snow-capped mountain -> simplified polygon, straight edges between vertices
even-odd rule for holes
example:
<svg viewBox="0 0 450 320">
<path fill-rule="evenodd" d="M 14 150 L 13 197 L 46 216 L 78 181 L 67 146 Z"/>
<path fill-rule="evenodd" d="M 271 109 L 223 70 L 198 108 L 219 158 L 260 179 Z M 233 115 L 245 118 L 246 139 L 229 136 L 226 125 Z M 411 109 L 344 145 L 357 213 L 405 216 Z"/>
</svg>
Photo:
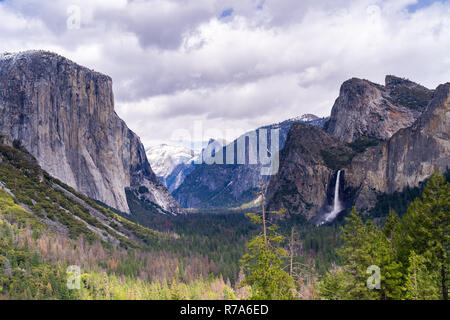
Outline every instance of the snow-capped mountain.
<svg viewBox="0 0 450 320">
<path fill-rule="evenodd" d="M 313 114 L 304 114 L 302 115 L 288 120 L 304 122 L 309 122 L 314 121 L 320 119 L 319 117 Z"/>
<path fill-rule="evenodd" d="M 147 148 L 146 153 L 149 161 L 153 170 L 160 180 L 170 191 L 174 191 L 174 183 L 177 187 L 182 182 L 183 178 L 181 177 L 176 177 L 175 179 L 171 179 L 171 174 L 175 171 L 180 172 L 180 165 L 190 165 L 199 154 L 200 153 L 183 146 L 160 144 Z"/>
</svg>

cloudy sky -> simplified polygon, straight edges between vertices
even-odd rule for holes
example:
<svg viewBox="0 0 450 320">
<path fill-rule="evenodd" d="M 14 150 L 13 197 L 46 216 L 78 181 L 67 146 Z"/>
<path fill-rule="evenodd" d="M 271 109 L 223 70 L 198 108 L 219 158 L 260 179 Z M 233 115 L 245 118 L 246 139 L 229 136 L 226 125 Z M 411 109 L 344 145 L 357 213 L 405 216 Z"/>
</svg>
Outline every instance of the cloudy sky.
<svg viewBox="0 0 450 320">
<path fill-rule="evenodd" d="M 247 130 L 307 113 L 325 116 L 329 114 L 342 82 L 351 77 L 361 77 L 383 84 L 385 74 L 393 74 L 411 79 L 431 88 L 450 80 L 450 1 L 381 0 L 359 1 L 337 0 L 206 0 L 69 0 L 53 1 L 31 0 L 0 0 L 0 52 L 12 52 L 30 49 L 42 49 L 54 51 L 86 66 L 109 75 L 113 78 L 117 112 L 140 137 L 146 146 L 172 139 L 177 130 L 185 129 L 191 132 L 194 126 L 202 126 L 206 136 L 227 138 L 231 129 L 237 134 Z"/>
</svg>

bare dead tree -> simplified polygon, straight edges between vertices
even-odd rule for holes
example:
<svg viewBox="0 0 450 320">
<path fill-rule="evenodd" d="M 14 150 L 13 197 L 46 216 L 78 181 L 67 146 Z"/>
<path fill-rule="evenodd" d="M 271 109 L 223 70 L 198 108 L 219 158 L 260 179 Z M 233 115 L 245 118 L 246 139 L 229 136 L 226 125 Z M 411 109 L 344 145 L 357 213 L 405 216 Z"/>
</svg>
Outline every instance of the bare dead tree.
<svg viewBox="0 0 450 320">
<path fill-rule="evenodd" d="M 266 183 L 264 182 L 262 182 L 259 187 L 259 190 L 254 193 L 261 197 L 262 217 L 263 230 L 264 242 L 266 246 L 267 244 L 267 237 L 266 220 L 265 201 L 265 195 Z"/>
</svg>

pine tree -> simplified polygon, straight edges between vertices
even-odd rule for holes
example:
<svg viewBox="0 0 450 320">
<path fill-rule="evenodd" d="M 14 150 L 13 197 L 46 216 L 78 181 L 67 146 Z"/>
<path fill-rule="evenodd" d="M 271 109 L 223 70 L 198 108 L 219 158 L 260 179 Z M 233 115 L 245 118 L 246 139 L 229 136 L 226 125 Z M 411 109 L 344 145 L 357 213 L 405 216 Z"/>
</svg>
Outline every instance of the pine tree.
<svg viewBox="0 0 450 320">
<path fill-rule="evenodd" d="M 437 170 L 430 178 L 426 185 L 422 196 L 422 200 L 416 199 L 410 206 L 402 221 L 401 233 L 398 241 L 400 245 L 399 251 L 400 259 L 408 264 L 410 253 L 413 249 L 418 254 L 426 258 L 428 268 L 438 270 L 438 280 L 442 299 L 448 300 L 448 291 L 450 256 L 450 214 L 450 183 L 445 183 L 445 179 Z"/>
<path fill-rule="evenodd" d="M 429 272 L 427 265 L 428 264 L 427 259 L 423 256 L 419 255 L 418 256 L 414 250 L 412 250 L 409 259 L 409 266 L 407 269 L 406 281 L 405 285 L 406 291 L 406 299 L 415 300 L 422 300 L 439 299 L 439 290 L 436 279 L 437 275 Z"/>
<path fill-rule="evenodd" d="M 269 233 L 265 243 L 263 235 L 256 235 L 247 245 L 248 251 L 242 258 L 242 265 L 247 274 L 240 286 L 249 285 L 252 289 L 252 294 L 251 299 L 262 300 L 272 300 L 293 299 L 294 280 L 281 268 L 282 258 L 286 256 L 285 250 L 280 246 L 280 242 L 283 240 L 281 236 L 271 236 Z"/>
<path fill-rule="evenodd" d="M 247 252 L 241 260 L 242 265 L 246 275 L 240 286 L 250 285 L 252 293 L 250 299 L 257 300 L 276 300 L 293 299 L 295 286 L 293 278 L 281 268 L 282 258 L 287 257 L 287 252 L 282 248 L 281 244 L 285 238 L 276 232 L 278 228 L 275 224 L 268 226 L 266 219 L 266 214 L 264 206 L 262 208 L 262 216 L 250 212 L 247 216 L 256 224 L 262 224 L 263 228 L 262 234 L 256 235 L 247 245 Z M 263 191 L 261 195 L 264 200 Z M 279 214 L 282 212 L 271 212 Z"/>
<path fill-rule="evenodd" d="M 353 277 L 341 267 L 339 268 L 335 268 L 327 273 L 321 280 L 317 285 L 319 293 L 320 299 L 333 300 L 348 300 L 353 298 L 349 291 L 352 286 Z"/>
<path fill-rule="evenodd" d="M 347 288 L 347 299 L 377 299 L 377 294 L 375 291 L 368 288 L 366 283 L 368 276 L 366 273 L 367 268 L 373 264 L 370 247 L 373 245 L 368 241 L 371 235 L 367 233 L 367 227 L 362 220 L 355 208 L 353 208 L 349 217 L 346 218 L 346 224 L 342 229 L 342 238 L 345 244 L 338 251 L 343 263 L 343 272 L 348 273 L 348 277 L 349 283 L 344 284 Z"/>
<path fill-rule="evenodd" d="M 386 222 L 382 230 L 384 234 L 389 241 L 393 241 L 395 239 L 395 235 L 398 233 L 400 226 L 400 219 L 398 215 L 395 211 L 396 210 L 390 210 L 389 215 L 386 220 Z"/>
<path fill-rule="evenodd" d="M 237 298 L 233 289 L 228 286 L 225 286 L 223 290 L 223 299 L 226 300 L 237 300 Z"/>
<path fill-rule="evenodd" d="M 386 236 L 386 230 L 379 231 L 370 221 L 367 224 L 369 238 L 368 239 L 369 243 L 372 244 L 371 251 L 371 263 L 379 267 L 380 269 L 380 276 L 381 280 L 379 293 L 380 293 L 379 299 L 402 299 L 403 295 L 402 285 L 403 281 L 402 264 L 398 261 L 397 254 L 392 241 Z M 395 230 L 395 215 L 393 218 L 393 224 L 388 226 L 389 229 L 392 225 L 394 228 L 391 230 Z"/>
<path fill-rule="evenodd" d="M 323 278 L 319 288 L 322 298 L 343 299 L 400 299 L 403 293 L 402 289 L 403 275 L 401 271 L 403 266 L 397 261 L 397 256 L 394 248 L 392 242 L 386 235 L 391 236 L 397 227 L 397 223 L 393 212 L 384 231 L 381 231 L 369 220 L 364 224 L 361 218 L 354 207 L 349 215 L 346 219 L 346 225 L 342 228 L 343 247 L 337 251 L 340 256 L 343 263 L 342 267 L 335 270 Z M 380 275 L 379 282 L 379 287 L 369 288 L 367 282 L 370 275 L 366 273 L 372 265 L 379 269 Z"/>
</svg>

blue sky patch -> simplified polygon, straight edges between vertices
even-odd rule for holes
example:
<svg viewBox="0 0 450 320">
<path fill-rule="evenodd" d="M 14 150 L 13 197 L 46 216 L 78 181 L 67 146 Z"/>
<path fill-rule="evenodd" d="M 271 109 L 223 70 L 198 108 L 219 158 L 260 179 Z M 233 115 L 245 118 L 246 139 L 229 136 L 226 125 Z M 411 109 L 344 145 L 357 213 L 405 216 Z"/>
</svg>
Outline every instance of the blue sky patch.
<svg viewBox="0 0 450 320">
<path fill-rule="evenodd" d="M 259 10 L 262 10 L 264 6 L 265 0 L 261 0 L 258 4 L 256 8 Z"/>
<path fill-rule="evenodd" d="M 225 18 L 232 15 L 234 11 L 234 9 L 233 8 L 230 8 L 223 10 L 219 18 Z"/>
<path fill-rule="evenodd" d="M 411 5 L 407 8 L 409 12 L 415 12 L 425 7 L 429 6 L 434 3 L 439 2 L 443 3 L 444 2 L 448 2 L 448 0 L 420 0 L 416 3 Z"/>
</svg>

